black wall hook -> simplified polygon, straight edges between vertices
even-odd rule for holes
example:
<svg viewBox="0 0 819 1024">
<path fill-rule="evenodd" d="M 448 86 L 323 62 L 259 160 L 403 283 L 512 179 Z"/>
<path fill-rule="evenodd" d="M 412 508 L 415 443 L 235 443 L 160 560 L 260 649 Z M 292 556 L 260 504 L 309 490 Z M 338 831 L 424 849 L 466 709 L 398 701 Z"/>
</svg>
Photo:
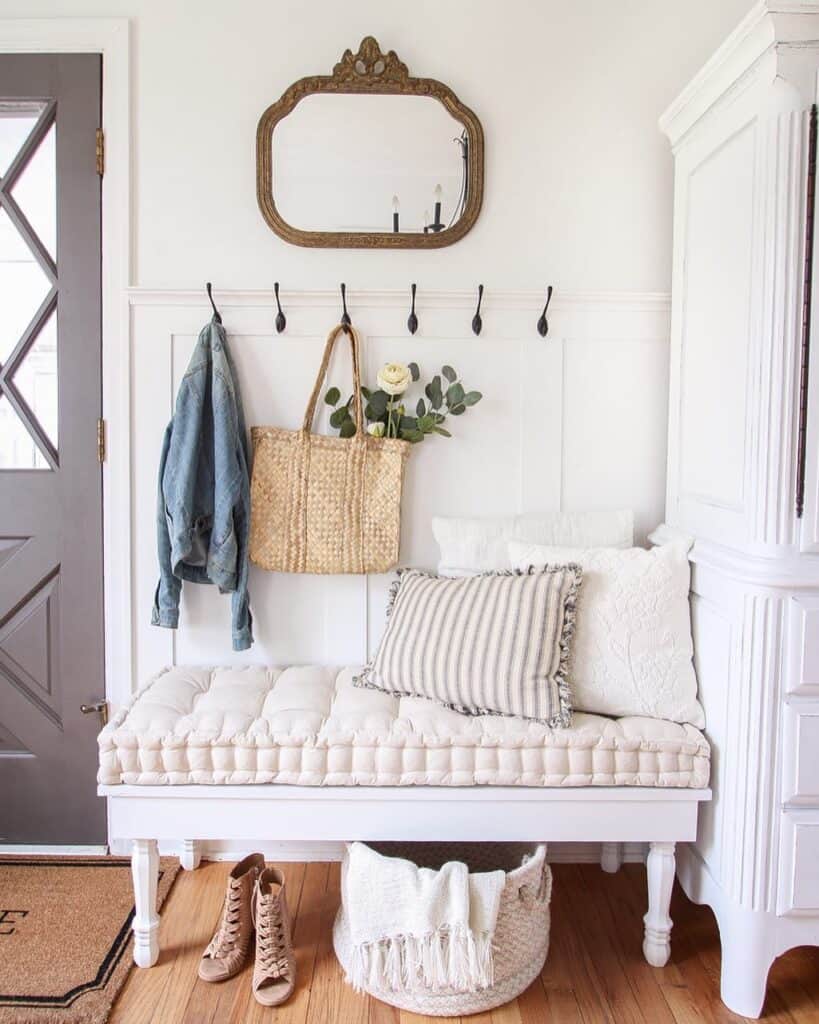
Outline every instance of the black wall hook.
<svg viewBox="0 0 819 1024">
<path fill-rule="evenodd" d="M 213 315 L 217 323 L 222 324 L 222 318 L 214 302 L 212 294 L 212 282 L 206 282 L 206 289 L 213 311 Z"/>
<path fill-rule="evenodd" d="M 414 335 L 418 328 L 418 319 L 415 310 L 416 290 L 417 286 L 414 282 L 411 286 L 411 310 L 407 322 L 407 326 L 410 333 Z"/>
<path fill-rule="evenodd" d="M 481 283 L 478 290 L 478 302 L 475 315 L 472 320 L 472 330 L 475 335 L 480 335 L 482 328 L 482 318 L 480 314 L 481 305 L 484 287 Z"/>
<path fill-rule="evenodd" d="M 342 300 L 343 310 L 342 316 L 340 322 L 342 326 L 349 327 L 353 325 L 346 306 L 346 283 L 341 283 L 340 287 Z"/>
<path fill-rule="evenodd" d="M 553 288 L 550 284 L 547 289 L 547 298 L 541 315 L 537 322 L 537 329 L 539 334 L 544 338 L 547 336 L 549 328 L 547 317 L 547 313 L 552 296 Z"/>
<path fill-rule="evenodd" d="M 283 312 L 279 298 L 279 282 L 274 282 L 274 292 L 278 310 L 275 322 L 276 329 L 278 333 L 282 333 L 286 327 L 286 318 Z"/>
</svg>

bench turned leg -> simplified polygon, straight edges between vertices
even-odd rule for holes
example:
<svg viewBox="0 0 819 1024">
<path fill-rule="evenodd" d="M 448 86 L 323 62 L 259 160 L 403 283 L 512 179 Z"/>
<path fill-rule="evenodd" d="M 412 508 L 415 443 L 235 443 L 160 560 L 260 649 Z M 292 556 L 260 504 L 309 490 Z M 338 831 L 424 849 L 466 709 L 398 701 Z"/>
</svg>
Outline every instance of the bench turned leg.
<svg viewBox="0 0 819 1024">
<path fill-rule="evenodd" d="M 675 844 L 667 842 L 651 842 L 647 860 L 648 910 L 644 917 L 644 933 L 643 952 L 648 963 L 656 967 L 663 967 L 670 957 L 670 937 L 672 922 L 669 913 L 670 903 L 675 873 Z"/>
<path fill-rule="evenodd" d="M 608 873 L 616 873 L 621 868 L 623 857 L 621 843 L 605 842 L 601 844 L 600 861 L 602 870 Z"/>
<path fill-rule="evenodd" d="M 181 844 L 179 857 L 181 867 L 186 870 L 195 870 L 199 866 L 201 859 L 201 843 L 196 840 L 183 840 Z"/>
<path fill-rule="evenodd" d="M 132 871 L 135 905 L 135 912 L 132 927 L 134 935 L 133 957 L 137 966 L 146 968 L 155 965 L 159 954 L 159 941 L 158 937 L 159 919 L 156 908 L 159 858 L 156 840 L 142 839 L 134 839 L 132 850 Z"/>
</svg>

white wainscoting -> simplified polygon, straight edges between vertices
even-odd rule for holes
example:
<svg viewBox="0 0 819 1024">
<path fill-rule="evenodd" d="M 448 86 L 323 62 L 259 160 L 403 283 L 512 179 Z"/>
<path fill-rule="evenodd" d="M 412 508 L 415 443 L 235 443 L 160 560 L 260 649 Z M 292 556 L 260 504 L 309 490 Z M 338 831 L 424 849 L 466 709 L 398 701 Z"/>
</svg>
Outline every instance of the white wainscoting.
<svg viewBox="0 0 819 1024">
<path fill-rule="evenodd" d="M 433 438 L 412 450 L 404 485 L 401 563 L 433 567 L 438 559 L 430 522 L 433 515 L 494 515 L 562 508 L 633 507 L 638 541 L 664 517 L 669 335 L 669 297 L 655 294 L 555 294 L 546 340 L 534 329 L 542 307 L 542 294 L 485 292 L 483 333 L 477 338 L 470 329 L 475 297 L 471 292 L 418 294 L 419 332 L 413 337 L 407 332 L 408 293 L 349 291 L 347 304 L 363 339 L 364 381 L 373 383 L 378 367 L 387 360 L 418 361 L 425 379 L 447 362 L 460 372 L 468 388 L 483 391 L 484 401 L 453 422 L 453 439 Z M 317 577 L 269 574 L 252 568 L 250 584 L 256 639 L 252 650 L 235 656 L 230 649 L 230 599 L 209 587 L 184 586 L 179 630 L 175 633 L 149 625 L 157 577 L 155 523 L 157 467 L 163 432 L 172 412 L 175 393 L 198 333 L 210 312 L 203 292 L 133 290 L 131 294 L 132 609 L 132 671 L 122 657 L 122 673 L 109 681 L 109 698 L 116 705 L 152 673 L 170 663 L 360 663 L 379 640 L 390 577 Z M 281 293 L 289 324 L 284 335 L 275 334 L 273 293 L 235 291 L 216 293 L 237 367 L 248 425 L 268 424 L 294 428 L 300 424 L 327 331 L 340 315 L 337 292 Z M 345 390 L 349 382 L 349 357 L 342 351 L 335 356 L 328 380 Z"/>
</svg>

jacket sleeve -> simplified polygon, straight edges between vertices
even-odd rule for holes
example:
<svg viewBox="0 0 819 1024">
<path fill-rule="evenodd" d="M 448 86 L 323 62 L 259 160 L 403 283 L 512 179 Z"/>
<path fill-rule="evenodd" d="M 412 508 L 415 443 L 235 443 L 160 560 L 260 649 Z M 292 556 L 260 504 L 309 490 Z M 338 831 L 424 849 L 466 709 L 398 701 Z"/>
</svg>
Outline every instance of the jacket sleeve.
<svg viewBox="0 0 819 1024">
<path fill-rule="evenodd" d="M 247 650 L 252 644 L 252 617 L 249 606 L 248 583 L 248 552 L 250 504 L 247 447 L 243 412 L 235 374 L 224 339 L 213 361 L 214 438 L 216 491 L 214 526 L 217 550 L 214 554 L 222 571 L 232 575 L 231 597 L 232 611 L 232 646 L 235 651 Z"/>
<path fill-rule="evenodd" d="M 173 428 L 173 421 L 166 428 L 161 452 L 158 477 L 156 518 L 157 534 L 157 547 L 160 576 L 155 593 L 154 604 L 151 619 L 152 624 L 175 629 L 178 624 L 181 580 L 174 575 L 171 560 L 171 540 L 169 530 L 169 520 L 163 486 L 165 470 Z"/>
<path fill-rule="evenodd" d="M 248 555 L 249 527 L 249 478 L 244 454 L 240 449 L 239 456 L 244 476 L 244 481 L 234 512 L 234 522 L 237 541 L 237 586 L 231 597 L 232 611 L 232 638 L 234 651 L 241 651 L 249 649 L 253 642 L 253 620 L 249 604 L 248 581 L 249 564 Z"/>
</svg>

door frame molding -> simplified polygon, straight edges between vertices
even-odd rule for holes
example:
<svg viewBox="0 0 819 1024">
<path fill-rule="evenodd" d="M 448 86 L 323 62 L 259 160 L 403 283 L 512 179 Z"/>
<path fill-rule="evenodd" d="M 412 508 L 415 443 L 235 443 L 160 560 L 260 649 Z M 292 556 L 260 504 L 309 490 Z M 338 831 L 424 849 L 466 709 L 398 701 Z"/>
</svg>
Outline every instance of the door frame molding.
<svg viewBox="0 0 819 1024">
<path fill-rule="evenodd" d="M 129 287 L 132 282 L 131 219 L 130 34 L 129 18 L 0 18 L 0 53 L 96 53 L 102 55 L 102 126 L 105 137 L 105 172 L 102 179 L 102 414 L 107 426 L 106 459 L 102 468 L 103 498 L 103 562 L 105 685 L 107 699 L 121 705 L 131 696 L 132 686 L 130 420 Z M 96 444 L 96 438 L 88 438 L 89 446 Z"/>
</svg>

